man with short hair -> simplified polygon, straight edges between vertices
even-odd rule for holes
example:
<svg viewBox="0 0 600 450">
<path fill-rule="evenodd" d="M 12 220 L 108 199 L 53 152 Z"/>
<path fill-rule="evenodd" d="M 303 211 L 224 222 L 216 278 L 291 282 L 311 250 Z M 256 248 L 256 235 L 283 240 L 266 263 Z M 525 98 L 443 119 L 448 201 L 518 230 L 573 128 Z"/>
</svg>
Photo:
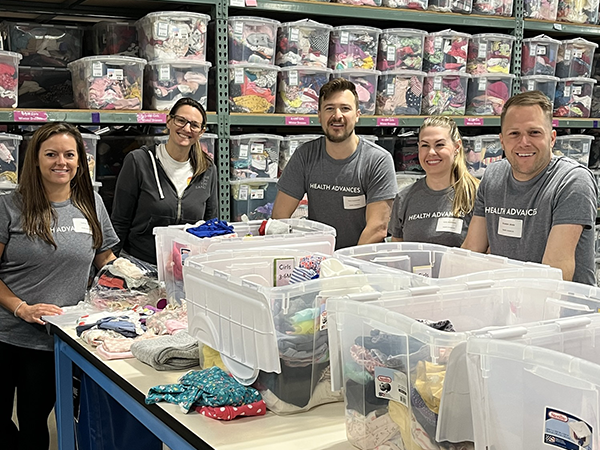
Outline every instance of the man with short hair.
<svg viewBox="0 0 600 450">
<path fill-rule="evenodd" d="M 354 84 L 342 78 L 336 78 L 324 85 L 320 91 L 318 116 L 325 136 L 306 143 L 298 148 L 291 157 L 278 182 L 278 192 L 273 209 L 272 218 L 289 218 L 304 195 L 308 195 L 308 218 L 332 226 L 337 229 L 336 249 L 362 244 L 381 242 L 387 235 L 387 228 L 390 217 L 392 203 L 398 190 L 393 161 L 390 153 L 380 147 L 357 136 L 354 130 L 359 119 L 358 96 Z"/>
<path fill-rule="evenodd" d="M 556 137 L 556 131 L 552 129 L 552 105 L 545 95 L 537 90 L 516 95 L 507 101 L 502 111 L 500 139 L 507 159 L 492 164 L 487 168 L 479 188 L 473 216 L 466 239 L 462 247 L 483 253 L 489 249 L 491 253 L 519 260 L 544 263 L 562 270 L 564 279 L 595 285 L 594 225 L 597 213 L 598 188 L 592 174 L 587 168 L 568 158 L 553 156 L 552 150 Z"/>
</svg>

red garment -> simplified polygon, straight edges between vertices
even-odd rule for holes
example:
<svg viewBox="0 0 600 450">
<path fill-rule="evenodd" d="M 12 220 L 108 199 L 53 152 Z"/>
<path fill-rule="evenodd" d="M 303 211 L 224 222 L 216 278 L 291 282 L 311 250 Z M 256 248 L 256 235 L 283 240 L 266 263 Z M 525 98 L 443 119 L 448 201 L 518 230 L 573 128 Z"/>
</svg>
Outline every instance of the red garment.
<svg viewBox="0 0 600 450">
<path fill-rule="evenodd" d="M 197 406 L 195 410 L 204 416 L 220 420 L 231 420 L 238 416 L 258 416 L 265 415 L 266 411 L 266 406 L 263 400 L 246 405 L 238 406 L 223 406 L 219 407 Z"/>
<path fill-rule="evenodd" d="M 98 279 L 98 285 L 109 288 L 112 288 L 124 290 L 125 288 L 123 279 L 116 277 L 110 277 L 105 274 Z"/>
<path fill-rule="evenodd" d="M 15 68 L 13 65 L 9 65 L 4 63 L 0 63 L 0 74 L 8 74 L 6 75 L 13 76 L 15 73 Z"/>
<path fill-rule="evenodd" d="M 264 236 L 266 233 L 266 225 L 268 221 L 264 219 L 260 226 L 258 231 L 260 236 Z"/>
</svg>

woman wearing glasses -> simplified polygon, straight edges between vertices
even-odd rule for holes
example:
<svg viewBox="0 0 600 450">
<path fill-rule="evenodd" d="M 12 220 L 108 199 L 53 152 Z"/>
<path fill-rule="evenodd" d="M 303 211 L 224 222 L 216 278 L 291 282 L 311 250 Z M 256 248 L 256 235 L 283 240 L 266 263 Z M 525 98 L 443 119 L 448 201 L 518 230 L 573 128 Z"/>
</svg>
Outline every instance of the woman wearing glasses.
<svg viewBox="0 0 600 450">
<path fill-rule="evenodd" d="M 407 241 L 433 243 L 449 246 L 460 247 L 466 236 L 473 210 L 479 181 L 468 173 L 461 137 L 456 124 L 451 118 L 443 116 L 434 116 L 426 119 L 419 131 L 419 161 L 427 176 L 399 192 L 394 202 L 389 229 L 393 241 Z"/>
<path fill-rule="evenodd" d="M 116 185 L 115 196 L 111 218 L 120 241 L 119 245 L 113 249 L 116 253 L 122 250 L 128 254 L 147 262 L 156 264 L 155 240 L 152 232 L 155 227 L 194 222 L 216 218 L 218 211 L 217 170 L 211 159 L 202 151 L 198 142 L 206 127 L 207 117 L 205 110 L 199 103 L 190 98 L 183 98 L 176 102 L 169 114 L 166 125 L 169 131 L 169 138 L 167 143 L 135 150 L 126 155 Z"/>
</svg>

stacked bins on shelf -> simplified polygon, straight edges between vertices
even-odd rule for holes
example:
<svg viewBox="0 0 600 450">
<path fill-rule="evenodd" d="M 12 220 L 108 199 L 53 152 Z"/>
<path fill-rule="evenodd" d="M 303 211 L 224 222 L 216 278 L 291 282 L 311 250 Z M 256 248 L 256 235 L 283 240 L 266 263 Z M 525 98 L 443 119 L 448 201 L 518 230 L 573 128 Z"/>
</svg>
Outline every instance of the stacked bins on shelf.
<svg viewBox="0 0 600 450">
<path fill-rule="evenodd" d="M 215 251 L 264 247 L 278 247 L 294 249 L 307 248 L 324 254 L 331 255 L 335 248 L 336 229 L 327 225 L 309 220 L 291 219 L 282 219 L 281 222 L 289 226 L 290 234 L 276 234 L 261 236 L 258 231 L 262 224 L 262 220 L 230 223 L 234 230 L 235 235 L 200 238 L 186 231 L 184 226 L 158 227 L 154 229 L 157 253 L 158 278 L 166 284 L 167 295 L 170 302 L 180 303 L 185 295 L 184 291 L 183 264 L 188 257 Z"/>
<path fill-rule="evenodd" d="M 375 449 L 384 444 L 416 448 L 443 449 L 451 442 L 460 445 L 472 446 L 472 422 L 468 416 L 470 405 L 468 395 L 464 405 L 459 402 L 468 392 L 457 390 L 455 384 L 458 374 L 466 371 L 464 359 L 453 358 L 453 353 L 473 335 L 483 330 L 507 327 L 503 337 L 512 338 L 516 326 L 560 319 L 569 316 L 595 313 L 600 305 L 600 289 L 593 287 L 559 280 L 511 279 L 481 283 L 476 287 L 467 283 L 458 291 L 435 287 L 406 290 L 383 296 L 373 293 L 370 300 L 365 295 L 330 298 L 327 303 L 333 388 L 345 387 L 347 437 L 352 444 L 363 450 Z M 518 446 L 513 448 L 541 448 L 541 446 Z"/>
</svg>

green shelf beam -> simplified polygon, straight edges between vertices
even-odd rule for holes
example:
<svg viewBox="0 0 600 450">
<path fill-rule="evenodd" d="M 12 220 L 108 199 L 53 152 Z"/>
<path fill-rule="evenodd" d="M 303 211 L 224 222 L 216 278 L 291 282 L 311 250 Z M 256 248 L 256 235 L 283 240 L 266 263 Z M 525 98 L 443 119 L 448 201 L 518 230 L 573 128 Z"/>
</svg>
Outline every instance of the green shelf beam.
<svg viewBox="0 0 600 450">
<path fill-rule="evenodd" d="M 481 27 L 484 22 L 488 28 L 514 29 L 516 21 L 511 17 L 500 17 L 473 15 L 467 15 L 452 13 L 442 13 L 430 11 L 421 11 L 381 7 L 359 6 L 324 2 L 306 1 L 271 0 L 257 0 L 257 7 L 239 8 L 230 5 L 230 10 L 235 10 L 238 15 L 243 11 L 253 10 L 270 11 L 277 13 L 288 13 L 301 14 L 313 17 L 318 16 L 326 16 L 344 18 L 350 18 L 355 17 L 358 21 L 368 17 L 370 23 L 379 20 L 413 23 L 436 23 L 442 26 L 460 26 Z"/>
<path fill-rule="evenodd" d="M 61 121 L 64 122 L 84 124 L 165 124 L 167 112 L 149 111 L 129 111 L 125 112 L 109 111 L 75 110 L 55 110 L 11 109 L 0 109 L 0 122 L 5 123 L 15 123 L 30 124 Z M 214 113 L 208 113 L 208 124 L 217 124 L 217 115 Z"/>
<path fill-rule="evenodd" d="M 537 20 L 525 19 L 524 22 L 524 30 L 538 31 L 548 33 L 557 33 L 579 35 L 595 36 L 600 37 L 600 26 L 596 25 L 591 25 L 581 24 L 581 25 L 558 22 L 553 22 Z"/>
</svg>

